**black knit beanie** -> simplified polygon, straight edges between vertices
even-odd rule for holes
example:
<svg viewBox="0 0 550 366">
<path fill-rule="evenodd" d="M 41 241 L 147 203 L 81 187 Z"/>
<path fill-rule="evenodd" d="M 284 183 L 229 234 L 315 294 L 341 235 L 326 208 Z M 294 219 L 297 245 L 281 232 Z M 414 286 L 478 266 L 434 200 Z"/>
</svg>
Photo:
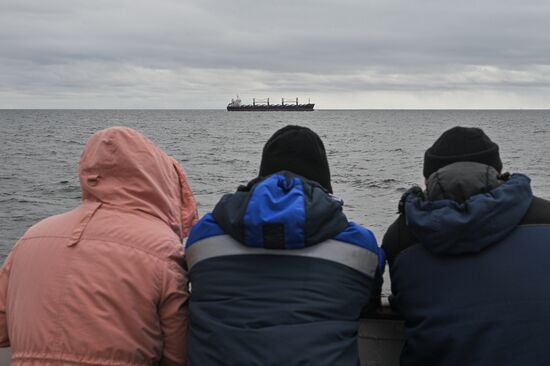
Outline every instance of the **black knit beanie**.
<svg viewBox="0 0 550 366">
<path fill-rule="evenodd" d="M 289 125 L 275 132 L 264 146 L 259 175 L 263 177 L 270 175 L 283 170 L 289 171 L 321 184 L 328 192 L 332 193 L 330 173 L 327 157 L 323 142 L 317 134 L 308 128 L 305 127 Z"/>
<path fill-rule="evenodd" d="M 498 145 L 492 141 L 480 128 L 472 127 L 462 127 L 458 126 L 445 131 L 425 153 L 423 174 L 426 179 L 434 172 L 447 165 L 461 161 L 469 161 L 481 163 L 494 167 L 499 173 L 502 168 L 502 163 L 500 158 Z"/>
</svg>

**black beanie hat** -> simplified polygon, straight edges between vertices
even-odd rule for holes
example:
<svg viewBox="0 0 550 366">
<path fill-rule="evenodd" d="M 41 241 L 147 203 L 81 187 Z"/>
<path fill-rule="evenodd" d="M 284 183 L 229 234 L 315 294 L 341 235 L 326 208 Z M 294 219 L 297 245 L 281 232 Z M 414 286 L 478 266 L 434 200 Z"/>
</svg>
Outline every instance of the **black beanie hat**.
<svg viewBox="0 0 550 366">
<path fill-rule="evenodd" d="M 317 134 L 308 128 L 299 126 L 288 125 L 274 133 L 264 146 L 259 175 L 263 177 L 270 175 L 283 170 L 289 171 L 321 184 L 328 192 L 332 193 L 330 173 L 327 157 L 323 142 Z"/>
<path fill-rule="evenodd" d="M 456 162 L 465 161 L 469 161 L 481 163 L 494 167 L 499 173 L 502 168 L 502 163 L 500 158 L 498 145 L 492 141 L 480 128 L 472 127 L 462 127 L 458 126 L 445 131 L 425 153 L 423 174 L 426 179 L 434 172 L 445 166 Z"/>
</svg>

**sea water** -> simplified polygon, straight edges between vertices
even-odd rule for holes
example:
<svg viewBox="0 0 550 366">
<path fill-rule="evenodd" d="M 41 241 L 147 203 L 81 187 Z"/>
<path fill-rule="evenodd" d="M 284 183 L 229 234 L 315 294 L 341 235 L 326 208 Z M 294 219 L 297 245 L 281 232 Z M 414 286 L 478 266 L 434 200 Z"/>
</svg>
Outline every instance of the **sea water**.
<svg viewBox="0 0 550 366">
<path fill-rule="evenodd" d="M 78 161 L 85 142 L 95 131 L 112 126 L 129 126 L 141 132 L 179 161 L 186 171 L 202 215 L 210 211 L 223 194 L 233 192 L 240 185 L 257 176 L 263 145 L 274 131 L 288 124 L 307 126 L 317 132 L 324 141 L 331 170 L 334 194 L 343 199 L 347 218 L 371 229 L 380 243 L 386 228 L 395 220 L 399 198 L 411 185 L 423 185 L 422 166 L 424 152 L 444 130 L 457 125 L 481 127 L 500 147 L 504 171 L 525 173 L 531 177 L 533 190 L 537 196 L 550 200 L 550 111 L 486 110 L 350 110 L 302 112 L 229 112 L 222 110 L 0 110 L 0 259 L 2 263 L 17 239 L 32 225 L 45 217 L 67 211 L 78 205 L 81 198 L 78 176 Z M 385 293 L 389 289 L 386 280 Z"/>
</svg>

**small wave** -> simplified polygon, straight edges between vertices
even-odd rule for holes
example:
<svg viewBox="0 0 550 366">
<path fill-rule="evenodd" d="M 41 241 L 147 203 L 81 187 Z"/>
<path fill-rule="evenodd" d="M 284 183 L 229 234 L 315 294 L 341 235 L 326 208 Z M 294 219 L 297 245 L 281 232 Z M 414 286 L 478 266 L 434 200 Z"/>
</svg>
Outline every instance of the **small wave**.
<svg viewBox="0 0 550 366">
<path fill-rule="evenodd" d="M 72 145 L 84 145 L 84 143 L 80 141 L 72 140 L 63 140 L 57 139 L 56 142 L 57 143 L 61 145 L 65 144 Z"/>
<path fill-rule="evenodd" d="M 229 159 L 227 160 L 221 159 L 218 160 L 221 161 L 227 164 L 233 165 L 243 162 L 243 160 L 237 159 Z"/>
<path fill-rule="evenodd" d="M 61 189 L 60 192 L 66 193 L 79 192 L 80 192 L 80 187 L 78 186 L 69 186 Z"/>
<path fill-rule="evenodd" d="M 372 183 L 368 183 L 362 186 L 365 188 L 375 188 L 379 189 L 384 188 L 384 187 L 374 182 L 370 182 Z"/>
</svg>

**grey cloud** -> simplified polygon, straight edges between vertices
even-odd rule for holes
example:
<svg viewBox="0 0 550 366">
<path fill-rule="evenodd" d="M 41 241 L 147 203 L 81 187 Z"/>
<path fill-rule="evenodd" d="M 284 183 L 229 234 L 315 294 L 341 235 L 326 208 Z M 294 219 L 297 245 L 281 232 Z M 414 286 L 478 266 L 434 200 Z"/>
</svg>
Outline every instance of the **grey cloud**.
<svg viewBox="0 0 550 366">
<path fill-rule="evenodd" d="M 148 94 L 165 95 L 183 90 L 197 101 L 203 95 L 243 89 L 252 92 L 284 91 L 323 92 L 385 91 L 490 90 L 517 92 L 521 89 L 548 89 L 550 38 L 546 23 L 550 15 L 550 3 L 536 0 L 524 1 L 407 1 L 403 0 L 369 1 L 292 1 L 262 2 L 243 0 L 224 2 L 210 0 L 162 1 L 129 0 L 111 1 L 57 0 L 46 2 L 35 0 L 3 0 L 0 9 L 0 92 L 17 100 L 43 98 L 46 93 L 58 93 L 64 98 L 80 94 L 119 96 L 123 100 Z"/>
</svg>

